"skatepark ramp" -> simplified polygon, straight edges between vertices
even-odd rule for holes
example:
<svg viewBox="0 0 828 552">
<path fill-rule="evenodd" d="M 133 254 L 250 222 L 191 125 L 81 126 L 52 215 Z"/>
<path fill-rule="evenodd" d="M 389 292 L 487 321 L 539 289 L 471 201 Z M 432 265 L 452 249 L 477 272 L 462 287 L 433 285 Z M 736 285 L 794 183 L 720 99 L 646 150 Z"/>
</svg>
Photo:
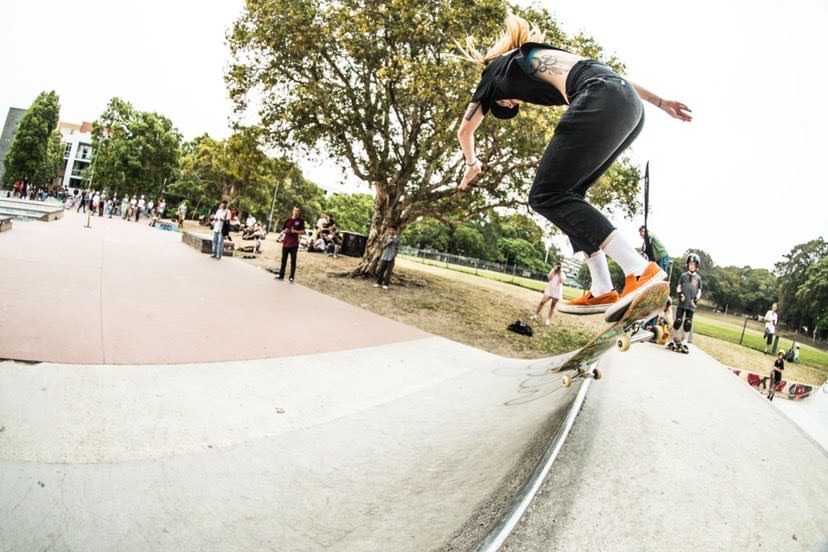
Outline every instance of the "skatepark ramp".
<svg viewBox="0 0 828 552">
<path fill-rule="evenodd" d="M 61 549 L 107 550 L 111 549 L 288 550 L 470 550 L 482 541 L 513 503 L 567 420 L 571 426 L 571 406 L 579 394 L 580 384 L 564 389 L 558 375 L 546 377 L 543 362 L 507 360 L 433 336 L 418 340 L 366 349 L 258 361 L 172 366 L 90 366 L 0 362 L 0 485 L 4 490 L 0 503 L 0 549 L 36 550 L 55 540 Z"/>
</svg>

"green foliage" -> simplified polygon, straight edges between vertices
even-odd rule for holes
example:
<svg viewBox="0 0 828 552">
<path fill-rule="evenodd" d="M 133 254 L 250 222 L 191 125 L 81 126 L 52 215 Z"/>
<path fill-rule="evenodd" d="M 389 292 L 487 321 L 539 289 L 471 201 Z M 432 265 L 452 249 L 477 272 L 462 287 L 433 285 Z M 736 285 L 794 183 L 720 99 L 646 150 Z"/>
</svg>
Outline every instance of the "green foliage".
<svg viewBox="0 0 828 552">
<path fill-rule="evenodd" d="M 57 176 L 62 156 L 60 148 L 60 135 L 57 129 L 60 109 L 58 96 L 54 91 L 44 92 L 39 94 L 22 118 L 6 156 L 5 165 L 4 184 L 9 185 L 16 181 L 27 179 L 37 185 L 46 184 Z"/>
<path fill-rule="evenodd" d="M 432 249 L 500 264 L 513 265 L 539 272 L 548 272 L 552 264 L 561 258 L 561 254 L 554 246 L 550 246 L 548 262 L 546 262 L 547 252 L 543 242 L 542 229 L 529 217 L 514 214 L 503 216 L 492 210 L 472 221 L 452 225 L 432 219 L 423 219 L 411 224 L 401 236 L 402 244 L 421 249 Z"/>
<path fill-rule="evenodd" d="M 807 326 L 812 329 L 816 326 L 820 311 L 824 313 L 828 307 L 827 303 L 820 303 L 819 293 L 813 300 L 806 292 L 799 293 L 800 289 L 808 282 L 809 276 L 808 272 L 811 267 L 819 264 L 828 254 L 828 244 L 820 237 L 805 243 L 797 245 L 787 254 L 783 256 L 784 260 L 776 263 L 774 270 L 779 279 L 779 306 L 780 318 L 784 321 L 797 327 Z M 810 285 L 804 289 L 812 289 L 816 291 L 817 287 Z"/>
<path fill-rule="evenodd" d="M 812 322 L 810 328 L 816 327 L 822 336 L 828 335 L 828 257 L 824 256 L 805 270 L 805 281 L 797 288 L 796 296 L 797 304 L 801 306 L 803 315 Z"/>
<path fill-rule="evenodd" d="M 401 234 L 401 243 L 407 246 L 419 249 L 440 251 L 444 252 L 448 250 L 451 233 L 450 227 L 446 224 L 434 219 L 427 218 L 413 222 L 409 225 L 404 233 Z"/>
<path fill-rule="evenodd" d="M 378 239 L 391 224 L 402 230 L 422 216 L 454 221 L 469 220 L 495 206 L 520 206 L 561 110 L 526 106 L 519 121 L 496 122 L 488 118 L 477 132 L 478 152 L 487 169 L 471 193 L 459 193 L 455 187 L 461 177 L 462 161 L 455 135 L 481 68 L 457 58 L 456 42 L 471 33 L 483 44 L 492 44 L 509 9 L 525 15 L 546 29 L 550 40 L 599 58 L 601 48 L 583 36 L 568 41 L 548 12 L 511 7 L 497 0 L 396 0 L 392 2 L 263 0 L 249 3 L 227 38 L 234 58 L 225 78 L 238 114 L 249 117 L 250 102 L 255 100 L 258 115 L 271 144 L 285 152 L 320 149 L 376 191 L 369 243 L 359 272 L 373 271 L 379 256 Z M 631 213 L 637 209 L 635 168 L 610 172 L 592 199 L 602 205 L 616 204 Z"/>
<path fill-rule="evenodd" d="M 306 220 L 315 219 L 322 211 L 324 192 L 313 183 L 304 178 L 296 165 L 283 160 L 270 157 L 265 151 L 260 135 L 255 129 L 239 128 L 236 133 L 224 140 L 216 140 L 205 134 L 183 145 L 179 179 L 170 186 L 168 193 L 176 201 L 185 200 L 198 209 L 205 207 L 211 210 L 221 201 L 226 201 L 231 208 L 237 208 L 242 213 L 250 213 L 258 220 L 269 224 L 271 207 L 274 211 L 273 227 L 289 216 L 293 207 L 298 206 Z"/>
<path fill-rule="evenodd" d="M 723 310 L 751 314 L 764 314 L 776 300 L 777 294 L 777 278 L 766 269 L 755 269 L 748 267 L 732 267 L 714 267 L 709 271 L 711 281 L 714 282 L 713 288 L 705 294 L 707 299 Z"/>
<path fill-rule="evenodd" d="M 107 190 L 109 194 L 128 195 L 142 194 L 154 198 L 160 196 L 165 190 L 165 184 L 176 176 L 179 166 L 181 136 L 170 120 L 163 115 L 135 110 L 130 103 L 118 98 L 112 98 L 104 112 L 93 124 L 92 136 L 95 155 L 92 165 L 86 175 L 92 188 Z"/>
<path fill-rule="evenodd" d="M 488 260 L 496 260 L 491 258 L 491 247 L 489 247 L 480 231 L 473 225 L 469 224 L 462 224 L 454 228 L 451 236 L 450 247 L 450 252 L 463 256 Z"/>
<path fill-rule="evenodd" d="M 374 207 L 374 201 L 372 196 L 368 194 L 353 194 L 335 193 L 325 199 L 323 206 L 326 213 L 333 216 L 339 229 L 365 235 L 370 231 L 371 218 Z"/>
</svg>

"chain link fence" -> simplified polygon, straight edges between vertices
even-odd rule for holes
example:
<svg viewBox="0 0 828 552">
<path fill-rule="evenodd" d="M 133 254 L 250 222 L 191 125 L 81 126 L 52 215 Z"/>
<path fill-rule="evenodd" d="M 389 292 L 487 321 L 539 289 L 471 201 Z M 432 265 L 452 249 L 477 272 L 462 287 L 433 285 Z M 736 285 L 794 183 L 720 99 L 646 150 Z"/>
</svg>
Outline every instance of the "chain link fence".
<svg viewBox="0 0 828 552">
<path fill-rule="evenodd" d="M 538 271 L 515 264 L 498 263 L 470 257 L 425 249 L 426 250 L 403 246 L 399 252 L 414 261 L 488 277 L 502 281 L 506 281 L 518 285 L 523 285 L 522 281 L 529 280 L 547 283 L 548 271 Z M 582 288 L 582 283 L 573 275 L 577 275 L 581 262 L 574 259 L 564 259 L 562 263 L 566 277 L 565 285 L 573 287 Z"/>
</svg>

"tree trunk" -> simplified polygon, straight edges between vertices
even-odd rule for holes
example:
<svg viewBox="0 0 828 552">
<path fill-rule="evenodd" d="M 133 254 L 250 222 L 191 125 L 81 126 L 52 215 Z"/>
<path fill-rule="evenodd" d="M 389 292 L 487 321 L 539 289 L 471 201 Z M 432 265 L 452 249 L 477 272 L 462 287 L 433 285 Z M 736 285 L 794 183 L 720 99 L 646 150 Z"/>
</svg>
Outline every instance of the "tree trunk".
<svg viewBox="0 0 828 552">
<path fill-rule="evenodd" d="M 382 238 L 392 226 L 396 228 L 399 236 L 409 221 L 403 219 L 404 203 L 397 194 L 389 195 L 388 190 L 388 185 L 384 183 L 374 183 L 375 194 L 374 209 L 371 222 L 371 227 L 367 238 L 366 247 L 360 263 L 351 274 L 352 277 L 372 277 L 376 275 L 382 253 Z M 404 185 L 398 187 L 404 189 Z"/>
</svg>

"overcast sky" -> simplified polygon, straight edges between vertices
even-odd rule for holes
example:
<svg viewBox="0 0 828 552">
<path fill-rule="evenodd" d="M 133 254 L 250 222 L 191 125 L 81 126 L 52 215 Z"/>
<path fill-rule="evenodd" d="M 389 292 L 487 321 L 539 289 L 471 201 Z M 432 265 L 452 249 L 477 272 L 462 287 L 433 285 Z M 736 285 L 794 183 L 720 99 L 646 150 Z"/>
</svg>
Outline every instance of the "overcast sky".
<svg viewBox="0 0 828 552">
<path fill-rule="evenodd" d="M 649 0 L 560 0 L 542 3 L 555 13 L 566 32 L 584 31 L 627 64 L 629 78 L 665 97 L 682 101 L 693 109 L 695 120 L 686 125 L 648 106 L 646 126 L 630 152 L 636 164 L 651 163 L 651 230 L 661 238 L 672 255 L 679 256 L 688 248 L 700 248 L 711 254 L 716 264 L 771 268 L 795 245 L 821 236 L 828 238 L 826 172 L 821 161 L 828 156 L 828 79 L 825 60 L 828 48 L 828 0 L 701 0 L 687 4 Z M 118 0 L 93 0 L 71 3 L 55 0 L 8 1 L 3 8 L 3 29 L 0 35 L 0 117 L 4 118 L 9 107 L 27 108 L 41 90 L 56 90 L 61 100 L 61 120 L 72 122 L 92 121 L 100 115 L 110 98 L 117 96 L 132 103 L 138 110 L 158 112 L 170 118 L 188 140 L 205 132 L 216 138 L 227 137 L 231 106 L 222 77 L 229 56 L 224 41 L 225 32 L 242 8 L 243 1 L 146 0 L 139 5 Z M 616 221 L 629 239 L 637 244 L 640 220 Z M 314 171 L 309 177 L 336 190 L 337 173 Z"/>
</svg>

